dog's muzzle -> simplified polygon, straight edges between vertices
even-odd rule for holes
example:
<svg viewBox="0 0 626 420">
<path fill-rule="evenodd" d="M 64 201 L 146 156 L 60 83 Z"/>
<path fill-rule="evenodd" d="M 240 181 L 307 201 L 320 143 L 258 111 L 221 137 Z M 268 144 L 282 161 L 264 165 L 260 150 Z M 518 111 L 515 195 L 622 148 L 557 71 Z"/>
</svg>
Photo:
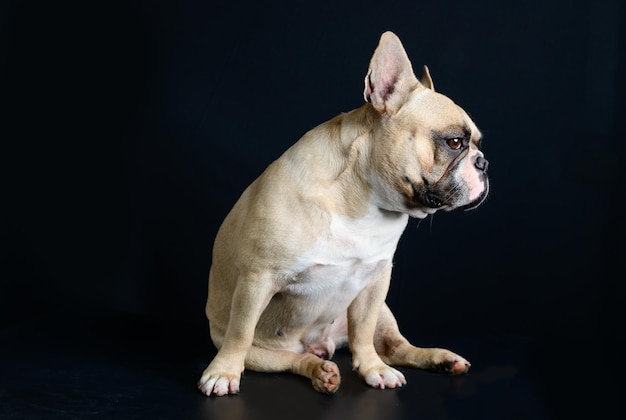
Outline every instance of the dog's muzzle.
<svg viewBox="0 0 626 420">
<path fill-rule="evenodd" d="M 489 164 L 488 160 L 481 155 L 479 155 L 474 158 L 473 164 L 477 171 L 479 179 L 484 185 L 483 190 L 480 195 L 470 202 L 459 206 L 455 201 L 458 199 L 457 195 L 459 190 L 458 186 L 454 183 L 443 186 L 442 179 L 430 187 L 424 178 L 424 185 L 417 185 L 413 184 L 414 195 L 423 206 L 432 209 L 440 209 L 448 207 L 448 209 L 457 208 L 465 210 L 469 210 L 474 208 L 481 204 L 487 196 L 489 188 L 489 182 L 487 172 Z M 451 169 L 457 165 L 453 164 L 449 169 Z M 450 172 L 446 170 L 446 175 Z"/>
<path fill-rule="evenodd" d="M 465 205 L 460 207 L 460 209 L 465 210 L 470 210 L 475 208 L 479 206 L 485 199 L 489 191 L 489 179 L 487 173 L 489 163 L 487 159 L 479 155 L 474 161 L 474 166 L 479 172 L 479 176 L 483 183 L 484 187 L 482 193 L 475 199 L 471 202 Z"/>
</svg>

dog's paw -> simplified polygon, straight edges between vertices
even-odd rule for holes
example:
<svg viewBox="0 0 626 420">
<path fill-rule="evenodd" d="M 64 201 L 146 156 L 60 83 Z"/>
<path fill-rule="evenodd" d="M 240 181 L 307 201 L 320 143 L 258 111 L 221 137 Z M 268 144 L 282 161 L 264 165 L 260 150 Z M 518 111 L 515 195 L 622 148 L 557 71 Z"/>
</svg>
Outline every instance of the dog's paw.
<svg viewBox="0 0 626 420">
<path fill-rule="evenodd" d="M 215 395 L 213 396 L 223 396 L 229 394 L 235 394 L 239 393 L 239 387 L 240 375 L 223 373 L 212 372 L 207 367 L 198 383 L 198 389 L 207 396 Z"/>
<path fill-rule="evenodd" d="M 390 388 L 399 388 L 406 384 L 406 380 L 403 374 L 399 371 L 387 365 L 381 365 L 371 369 L 370 369 L 362 373 L 360 372 L 367 384 L 375 388 L 381 389 Z"/>
<path fill-rule="evenodd" d="M 312 384 L 315 390 L 322 393 L 331 394 L 335 393 L 338 389 L 341 381 L 340 374 L 338 367 L 334 362 L 328 361 L 324 361 L 315 368 L 312 375 Z"/>
<path fill-rule="evenodd" d="M 432 361 L 433 365 L 433 370 L 454 375 L 467 373 L 471 365 L 467 360 L 457 354 L 445 349 L 438 349 L 438 352 L 434 356 Z"/>
</svg>

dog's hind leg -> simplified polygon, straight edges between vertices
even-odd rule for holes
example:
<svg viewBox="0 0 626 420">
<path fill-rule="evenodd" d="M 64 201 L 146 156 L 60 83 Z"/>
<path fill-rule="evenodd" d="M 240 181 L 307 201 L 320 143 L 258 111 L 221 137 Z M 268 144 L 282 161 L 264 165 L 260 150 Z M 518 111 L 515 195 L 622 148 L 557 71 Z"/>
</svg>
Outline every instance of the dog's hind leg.
<svg viewBox="0 0 626 420">
<path fill-rule="evenodd" d="M 336 392 L 340 384 L 340 375 L 338 367 L 334 362 L 322 359 L 311 353 L 298 353 L 287 350 L 272 350 L 259 347 L 253 345 L 249 350 L 245 360 L 245 365 L 246 369 L 262 372 L 291 372 L 311 379 L 314 389 L 321 393 L 332 394 Z"/>
<path fill-rule="evenodd" d="M 375 347 L 377 352 L 383 361 L 393 366 L 401 366 L 454 374 L 459 374 L 466 373 L 469 369 L 470 363 L 462 357 L 446 349 L 438 348 L 422 348 L 411 345 L 408 341 L 399 331 L 398 325 L 391 311 L 385 303 L 380 312 L 376 328 L 375 339 Z"/>
</svg>

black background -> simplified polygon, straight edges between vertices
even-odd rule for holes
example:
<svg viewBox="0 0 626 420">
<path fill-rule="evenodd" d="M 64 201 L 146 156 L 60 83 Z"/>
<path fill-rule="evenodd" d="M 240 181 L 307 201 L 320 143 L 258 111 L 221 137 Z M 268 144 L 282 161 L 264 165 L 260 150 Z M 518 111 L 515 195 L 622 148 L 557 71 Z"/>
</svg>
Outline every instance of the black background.
<svg viewBox="0 0 626 420">
<path fill-rule="evenodd" d="M 208 338 L 204 307 L 212 241 L 220 223 L 245 187 L 272 161 L 309 129 L 341 112 L 361 106 L 364 74 L 381 32 L 392 29 L 401 39 L 416 70 L 428 64 L 437 89 L 466 109 L 484 134 L 483 148 L 490 163 L 491 195 L 479 209 L 465 213 L 440 213 L 419 223 L 412 219 L 399 244 L 388 301 L 407 337 L 427 335 L 532 337 L 541 346 L 536 361 L 541 369 L 598 371 L 610 378 L 619 370 L 622 329 L 617 322 L 623 307 L 624 163 L 625 9 L 618 0 L 588 3 L 531 0 L 523 2 L 400 1 L 321 2 L 270 4 L 249 1 L 7 2 L 0 5 L 2 129 L 4 244 L 0 288 L 0 326 L 9 327 L 62 312 L 81 315 L 128 313 L 164 320 L 190 337 Z"/>
</svg>

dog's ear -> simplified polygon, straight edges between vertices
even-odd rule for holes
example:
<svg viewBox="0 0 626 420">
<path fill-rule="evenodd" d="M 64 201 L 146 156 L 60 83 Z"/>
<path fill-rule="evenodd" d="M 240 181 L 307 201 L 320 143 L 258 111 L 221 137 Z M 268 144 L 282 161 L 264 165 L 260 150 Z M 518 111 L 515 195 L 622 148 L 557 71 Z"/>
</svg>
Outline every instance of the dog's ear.
<svg viewBox="0 0 626 420">
<path fill-rule="evenodd" d="M 393 113 L 398 110 L 408 95 L 419 82 L 414 74 L 410 61 L 399 38 L 393 32 L 384 32 L 381 37 L 378 45 L 371 59 L 369 69 L 365 79 L 364 99 L 371 103 L 379 113 Z"/>
<path fill-rule="evenodd" d="M 434 91 L 434 84 L 431 77 L 428 67 L 425 64 L 423 67 L 422 75 L 420 79 L 421 84 L 422 84 L 426 87 Z"/>
</svg>

